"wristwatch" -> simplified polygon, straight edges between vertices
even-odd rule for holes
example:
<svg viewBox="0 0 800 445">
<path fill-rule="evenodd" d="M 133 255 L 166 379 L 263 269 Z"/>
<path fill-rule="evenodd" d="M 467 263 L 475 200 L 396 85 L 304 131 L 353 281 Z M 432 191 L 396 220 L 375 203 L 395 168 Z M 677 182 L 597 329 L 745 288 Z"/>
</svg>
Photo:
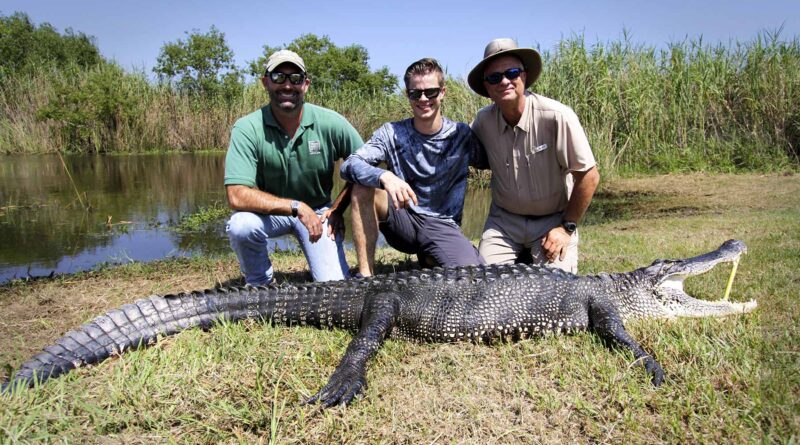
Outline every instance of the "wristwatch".
<svg viewBox="0 0 800 445">
<path fill-rule="evenodd" d="M 300 204 L 297 200 L 293 200 L 290 205 L 291 209 L 291 216 L 293 217 L 297 217 Z"/>
<path fill-rule="evenodd" d="M 573 221 L 562 221 L 561 225 L 567 233 L 571 235 L 572 234 L 576 231 L 577 227 L 577 223 Z"/>
</svg>

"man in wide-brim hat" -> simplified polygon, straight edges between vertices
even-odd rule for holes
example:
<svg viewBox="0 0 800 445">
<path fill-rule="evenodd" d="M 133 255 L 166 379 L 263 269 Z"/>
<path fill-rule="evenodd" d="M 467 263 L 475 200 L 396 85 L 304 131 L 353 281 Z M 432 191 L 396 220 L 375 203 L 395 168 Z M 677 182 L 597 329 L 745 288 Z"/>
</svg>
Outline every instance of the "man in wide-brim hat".
<svg viewBox="0 0 800 445">
<path fill-rule="evenodd" d="M 493 103 L 479 111 L 471 127 L 485 147 L 492 172 L 492 203 L 478 250 L 488 263 L 514 263 L 528 249 L 534 262 L 560 268 L 577 274 L 578 252 L 578 235 L 577 226 L 589 205 L 599 181 L 599 174 L 588 140 L 576 114 L 569 107 L 554 100 L 525 91 L 541 74 L 542 62 L 539 53 L 532 48 L 519 48 L 513 39 L 502 38 L 491 41 L 485 48 L 484 57 L 468 75 L 468 83 L 475 92 L 491 99 Z"/>
</svg>

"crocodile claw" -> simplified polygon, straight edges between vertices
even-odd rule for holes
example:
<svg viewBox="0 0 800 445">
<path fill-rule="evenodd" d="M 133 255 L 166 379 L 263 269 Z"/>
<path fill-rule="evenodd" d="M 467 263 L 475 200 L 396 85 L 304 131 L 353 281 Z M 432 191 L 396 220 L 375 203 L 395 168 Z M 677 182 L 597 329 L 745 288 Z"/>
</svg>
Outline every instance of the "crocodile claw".
<svg viewBox="0 0 800 445">
<path fill-rule="evenodd" d="M 318 392 L 304 403 L 308 404 L 319 403 L 325 408 L 341 405 L 346 405 L 353 401 L 355 397 L 363 393 L 367 386 L 365 372 L 351 369 L 340 370 L 338 368 L 331 376 L 327 384 Z"/>
<path fill-rule="evenodd" d="M 652 357 L 648 356 L 644 360 L 643 364 L 647 372 L 652 376 L 651 381 L 654 386 L 658 387 L 663 383 L 665 376 L 664 372 L 660 364 Z"/>
</svg>

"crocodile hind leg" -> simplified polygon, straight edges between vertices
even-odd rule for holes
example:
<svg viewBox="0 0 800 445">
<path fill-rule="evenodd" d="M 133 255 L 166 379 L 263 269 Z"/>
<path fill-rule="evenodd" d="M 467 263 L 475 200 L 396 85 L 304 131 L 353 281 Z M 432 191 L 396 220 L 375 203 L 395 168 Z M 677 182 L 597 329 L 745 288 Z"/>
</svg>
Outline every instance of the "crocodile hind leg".
<svg viewBox="0 0 800 445">
<path fill-rule="evenodd" d="M 350 403 L 355 397 L 366 389 L 366 367 L 369 360 L 378 350 L 389 335 L 399 313 L 400 309 L 399 297 L 392 293 L 381 293 L 368 298 L 362 314 L 362 322 L 359 330 L 350 343 L 341 361 L 329 379 L 327 385 L 305 402 L 312 403 L 320 402 L 324 407 L 328 407 Z"/>
<path fill-rule="evenodd" d="M 625 348 L 633 352 L 635 358 L 642 363 L 646 370 L 651 376 L 651 381 L 654 386 L 658 386 L 662 384 L 664 379 L 664 372 L 659 363 L 655 360 L 651 354 L 647 353 L 635 339 L 626 331 L 621 317 L 615 309 L 606 303 L 602 302 L 592 301 L 589 307 L 589 315 L 591 330 L 596 333 L 608 344 Z"/>
</svg>

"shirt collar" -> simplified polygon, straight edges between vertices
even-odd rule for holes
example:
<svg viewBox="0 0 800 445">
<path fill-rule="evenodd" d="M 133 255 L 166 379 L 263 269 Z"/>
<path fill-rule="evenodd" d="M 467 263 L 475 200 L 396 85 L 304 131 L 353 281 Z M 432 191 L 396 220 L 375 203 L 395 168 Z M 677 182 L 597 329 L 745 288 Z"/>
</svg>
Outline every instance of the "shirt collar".
<svg viewBox="0 0 800 445">
<path fill-rule="evenodd" d="M 275 118 L 270 104 L 266 104 L 262 109 L 263 119 L 264 125 L 270 126 L 278 128 L 282 128 Z M 299 128 L 306 128 L 314 125 L 314 121 L 313 114 L 310 108 L 304 102 L 303 106 L 303 110 L 302 114 Z"/>
<path fill-rule="evenodd" d="M 508 130 L 513 130 L 515 127 L 527 133 L 531 131 L 531 122 L 532 120 L 530 114 L 533 110 L 530 101 L 534 100 L 533 94 L 525 90 L 525 98 L 526 102 L 523 109 L 523 113 L 518 123 L 513 127 L 507 124 L 499 107 L 495 104 L 494 104 L 496 115 L 498 128 L 501 134 Z"/>
</svg>

